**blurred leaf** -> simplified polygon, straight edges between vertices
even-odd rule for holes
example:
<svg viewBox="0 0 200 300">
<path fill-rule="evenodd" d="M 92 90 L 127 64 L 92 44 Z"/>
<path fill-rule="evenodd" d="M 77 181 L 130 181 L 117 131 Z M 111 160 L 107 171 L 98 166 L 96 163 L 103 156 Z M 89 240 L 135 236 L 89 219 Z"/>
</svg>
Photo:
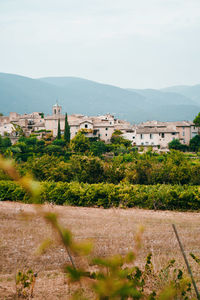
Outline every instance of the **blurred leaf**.
<svg viewBox="0 0 200 300">
<path fill-rule="evenodd" d="M 36 251 L 36 254 L 41 255 L 45 253 L 47 249 L 51 247 L 53 243 L 54 242 L 50 239 L 47 239 L 43 241 L 41 245 L 40 245 Z"/>
</svg>

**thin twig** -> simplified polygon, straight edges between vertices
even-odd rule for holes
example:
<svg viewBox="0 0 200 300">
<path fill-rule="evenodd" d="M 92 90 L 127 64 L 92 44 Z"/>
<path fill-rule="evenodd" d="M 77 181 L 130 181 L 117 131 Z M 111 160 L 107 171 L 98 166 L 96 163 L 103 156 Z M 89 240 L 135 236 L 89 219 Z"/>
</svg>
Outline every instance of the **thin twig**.
<svg viewBox="0 0 200 300">
<path fill-rule="evenodd" d="M 197 298 L 198 299 L 200 300 L 200 296 L 197 288 L 196 283 L 193 276 L 192 271 L 189 265 L 189 263 L 187 259 L 186 255 L 184 251 L 184 249 L 180 240 L 178 233 L 174 224 L 172 224 L 173 229 L 175 233 L 177 240 L 179 244 L 180 249 L 184 258 L 187 268 L 188 272 L 190 275 L 196 294 Z"/>
<path fill-rule="evenodd" d="M 66 249 L 66 250 L 69 257 L 72 265 L 75 270 L 76 268 L 75 262 L 74 262 L 69 249 L 68 248 L 67 246 Z"/>
</svg>

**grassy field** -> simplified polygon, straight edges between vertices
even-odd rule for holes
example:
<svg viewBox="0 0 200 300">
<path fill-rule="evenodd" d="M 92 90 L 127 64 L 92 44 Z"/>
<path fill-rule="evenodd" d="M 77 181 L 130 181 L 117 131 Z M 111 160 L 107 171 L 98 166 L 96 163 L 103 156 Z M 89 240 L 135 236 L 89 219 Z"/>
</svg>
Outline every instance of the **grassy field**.
<svg viewBox="0 0 200 300">
<path fill-rule="evenodd" d="M 73 232 L 77 240 L 89 239 L 93 241 L 94 245 L 94 254 L 102 256 L 112 255 L 117 253 L 124 254 L 133 248 L 134 244 L 134 235 L 140 225 L 143 225 L 145 229 L 143 236 L 143 247 L 136 261 L 138 266 L 143 266 L 145 262 L 145 258 L 150 251 L 153 255 L 152 261 L 156 271 L 166 264 L 169 260 L 173 258 L 177 260 L 177 266 L 184 268 L 184 264 L 171 224 L 175 223 L 188 256 L 191 251 L 200 257 L 200 213 L 139 210 L 141 209 L 111 209 L 66 207 L 46 205 L 46 209 L 57 213 L 61 222 Z M 69 261 L 64 249 L 56 241 L 53 247 L 49 249 L 42 256 L 36 255 L 36 249 L 45 238 L 54 236 L 51 227 L 45 223 L 43 219 L 37 215 L 33 205 L 9 202 L 0 202 L 0 299 L 15 299 L 15 273 L 19 270 L 24 270 L 29 268 L 38 273 L 34 293 L 34 299 L 69 299 L 69 290 L 62 272 L 62 268 L 65 262 Z M 199 278 L 200 271 L 200 267 L 189 258 L 193 270 L 196 278 Z M 26 220 L 23 216 L 24 212 L 34 217 Z M 200 280 L 197 285 L 200 287 Z"/>
</svg>

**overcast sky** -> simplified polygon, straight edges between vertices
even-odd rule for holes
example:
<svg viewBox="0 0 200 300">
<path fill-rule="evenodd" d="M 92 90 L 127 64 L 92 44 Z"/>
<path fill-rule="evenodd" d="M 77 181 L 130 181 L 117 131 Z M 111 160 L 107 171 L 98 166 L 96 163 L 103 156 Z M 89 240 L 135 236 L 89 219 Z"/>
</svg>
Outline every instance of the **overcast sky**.
<svg viewBox="0 0 200 300">
<path fill-rule="evenodd" d="M 46 76 L 73 76 L 85 78 L 122 87 L 137 88 L 159 88 L 171 85 L 188 84 L 190 85 L 200 83 L 200 0 L 0 0 L 0 71 L 28 76 L 35 78 Z"/>
</svg>

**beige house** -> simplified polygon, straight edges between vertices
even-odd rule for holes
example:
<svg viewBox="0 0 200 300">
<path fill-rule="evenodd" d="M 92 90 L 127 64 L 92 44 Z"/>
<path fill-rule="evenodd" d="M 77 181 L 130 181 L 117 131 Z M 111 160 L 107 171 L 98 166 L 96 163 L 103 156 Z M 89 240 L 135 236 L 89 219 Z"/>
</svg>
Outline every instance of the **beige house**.
<svg viewBox="0 0 200 300">
<path fill-rule="evenodd" d="M 158 148 L 164 149 L 168 148 L 168 144 L 173 140 L 177 138 L 178 138 L 178 132 L 175 127 L 171 127 L 167 126 L 168 127 L 137 127 L 136 132 L 135 145 L 140 146 L 150 146 Z"/>
<path fill-rule="evenodd" d="M 158 146 L 159 145 L 161 149 L 168 148 L 168 143 L 175 139 L 179 139 L 181 143 L 188 145 L 189 145 L 190 139 L 194 137 L 194 136 L 198 134 L 198 130 L 193 123 L 194 122 L 186 121 L 168 122 L 150 121 L 149 121 L 139 124 L 136 130 L 137 134 L 136 135 L 136 145 L 141 145 L 145 146 L 149 145 L 154 146 L 154 145 Z"/>
<path fill-rule="evenodd" d="M 10 123 L 10 119 L 9 116 L 0 116 L 0 126 L 4 126 L 2 125 Z"/>
<path fill-rule="evenodd" d="M 198 134 L 198 129 L 193 122 L 187 121 L 181 121 L 177 122 L 168 122 L 176 126 L 176 128 L 179 134 L 178 139 L 179 139 L 181 143 L 189 145 L 190 140 L 195 136 Z"/>
<path fill-rule="evenodd" d="M 9 123 L 5 123 L 2 125 L 0 125 L 0 135 L 3 136 L 7 136 L 5 135 L 9 136 L 14 135 L 15 129 L 13 125 L 14 124 Z"/>
</svg>

